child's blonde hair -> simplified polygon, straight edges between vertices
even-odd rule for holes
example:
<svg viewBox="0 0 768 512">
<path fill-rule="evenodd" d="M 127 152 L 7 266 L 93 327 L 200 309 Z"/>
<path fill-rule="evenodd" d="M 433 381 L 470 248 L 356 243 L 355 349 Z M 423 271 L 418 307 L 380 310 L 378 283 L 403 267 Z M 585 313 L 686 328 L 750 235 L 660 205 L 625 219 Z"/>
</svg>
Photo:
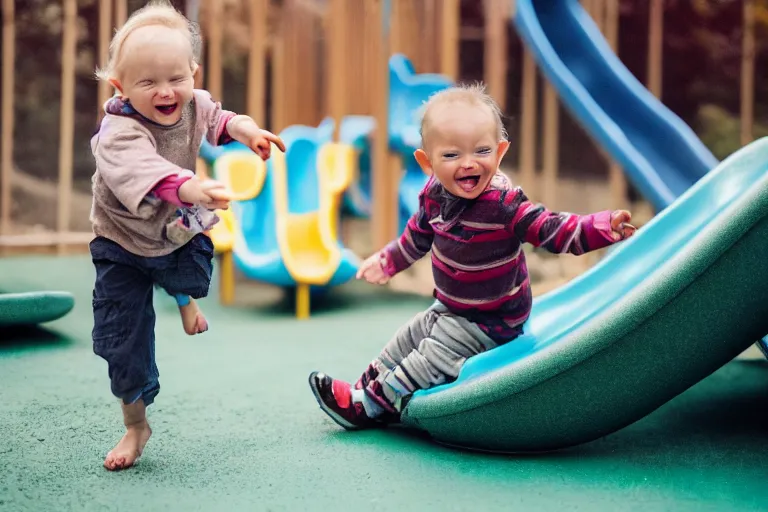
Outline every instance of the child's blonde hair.
<svg viewBox="0 0 768 512">
<path fill-rule="evenodd" d="M 507 133 L 502 120 L 502 112 L 498 105 L 488 93 L 487 95 L 485 87 L 481 82 L 470 84 L 460 84 L 440 91 L 430 96 L 424 106 L 420 129 L 420 133 L 423 141 L 430 128 L 430 113 L 437 106 L 453 103 L 461 103 L 488 108 L 494 119 L 497 129 L 497 134 L 498 140 L 507 140 Z"/>
<path fill-rule="evenodd" d="M 97 69 L 96 73 L 97 79 L 106 80 L 115 77 L 122 55 L 122 47 L 128 36 L 136 30 L 143 27 L 158 25 L 181 31 L 188 37 L 192 52 L 192 60 L 189 65 L 194 69 L 197 62 L 199 61 L 202 41 L 197 24 L 193 23 L 173 7 L 169 0 L 152 0 L 143 7 L 134 12 L 126 22 L 115 34 L 110 44 L 108 62 L 104 68 Z"/>
</svg>

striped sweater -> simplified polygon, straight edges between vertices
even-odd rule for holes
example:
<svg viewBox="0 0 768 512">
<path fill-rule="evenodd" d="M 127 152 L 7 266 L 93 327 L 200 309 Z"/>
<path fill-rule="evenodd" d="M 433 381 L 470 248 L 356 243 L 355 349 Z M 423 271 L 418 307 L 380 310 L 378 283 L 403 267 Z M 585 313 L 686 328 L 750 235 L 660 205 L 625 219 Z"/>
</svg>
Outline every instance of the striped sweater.
<svg viewBox="0 0 768 512">
<path fill-rule="evenodd" d="M 553 212 L 541 205 L 530 202 L 520 188 L 513 188 L 507 177 L 499 172 L 480 196 L 473 200 L 459 198 L 448 193 L 433 176 L 419 195 L 420 208 L 409 220 L 401 237 L 386 246 L 381 254 L 383 269 L 390 277 L 407 268 L 430 251 L 435 285 L 434 296 L 453 312 L 475 322 L 496 342 L 509 341 L 522 333 L 522 326 L 530 314 L 532 299 L 528 272 L 522 246 L 526 242 L 554 253 L 569 253 L 578 255 L 611 245 L 614 241 L 610 224 L 611 210 L 587 215 Z"/>
</svg>

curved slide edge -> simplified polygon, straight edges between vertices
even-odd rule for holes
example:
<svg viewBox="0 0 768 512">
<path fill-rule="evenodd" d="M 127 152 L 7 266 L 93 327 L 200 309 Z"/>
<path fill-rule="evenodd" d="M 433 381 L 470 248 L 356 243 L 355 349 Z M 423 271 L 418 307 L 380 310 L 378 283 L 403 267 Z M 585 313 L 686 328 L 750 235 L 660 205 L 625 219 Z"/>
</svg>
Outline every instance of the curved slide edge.
<svg viewBox="0 0 768 512">
<path fill-rule="evenodd" d="M 59 291 L 42 291 L 38 292 L 10 293 L 0 294 L 0 326 L 35 325 L 56 320 L 63 317 L 73 309 L 75 301 L 73 295 L 67 292 Z"/>
<path fill-rule="evenodd" d="M 516 30 L 565 105 L 595 141 L 619 163 L 630 180 L 658 211 L 667 207 L 689 187 L 717 165 L 717 160 L 689 127 L 640 83 L 615 54 L 589 15 L 577 0 L 517 0 L 514 21 Z"/>
<path fill-rule="evenodd" d="M 768 331 L 768 270 L 762 259 L 768 244 L 768 138 L 764 138 L 736 152 L 587 273 L 535 301 L 524 335 L 510 343 L 467 360 L 456 382 L 416 393 L 403 412 L 404 425 L 426 431 L 438 442 L 480 450 L 507 452 L 543 451 L 563 448 L 597 439 L 640 419 L 733 359 Z"/>
</svg>

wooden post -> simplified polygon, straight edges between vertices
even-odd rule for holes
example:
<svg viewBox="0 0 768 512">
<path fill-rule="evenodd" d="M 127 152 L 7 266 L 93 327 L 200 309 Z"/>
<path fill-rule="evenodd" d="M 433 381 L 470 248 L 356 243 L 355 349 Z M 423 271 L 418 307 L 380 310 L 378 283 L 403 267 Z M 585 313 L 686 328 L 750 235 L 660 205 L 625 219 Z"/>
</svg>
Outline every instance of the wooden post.
<svg viewBox="0 0 768 512">
<path fill-rule="evenodd" d="M 375 65 L 373 77 L 373 114 L 376 120 L 376 128 L 373 147 L 373 178 L 372 182 L 373 198 L 372 222 L 373 226 L 373 243 L 377 250 L 393 239 L 397 229 L 397 183 L 400 175 L 391 175 L 388 139 L 388 128 L 389 78 L 388 68 L 389 50 L 389 28 L 387 20 L 390 14 L 387 10 L 387 0 L 365 0 L 368 37 L 374 41 L 371 46 L 372 54 L 368 57 Z"/>
<path fill-rule="evenodd" d="M 211 0 L 209 4 L 211 12 L 209 24 L 208 50 L 207 75 L 208 79 L 207 88 L 213 98 L 218 101 L 223 101 L 222 78 L 222 25 L 223 3 L 221 0 Z"/>
<path fill-rule="evenodd" d="M 327 102 L 329 114 L 335 121 L 333 140 L 338 140 L 341 121 L 347 112 L 345 82 L 347 75 L 346 49 L 347 35 L 347 0 L 330 0 L 328 7 L 329 22 L 328 39 L 328 60 L 326 68 L 327 94 Z M 369 32 L 368 37 L 372 39 L 376 37 Z"/>
<path fill-rule="evenodd" d="M 296 46 L 296 34 L 297 30 L 296 15 L 296 4 L 295 0 L 283 0 L 282 4 L 281 23 L 281 29 L 280 36 L 283 44 L 282 49 L 283 64 L 282 68 L 285 91 L 283 111 L 285 116 L 284 123 L 288 126 L 296 123 L 297 99 L 297 75 L 301 74 L 297 67 L 297 62 L 298 52 Z"/>
<path fill-rule="evenodd" d="M 662 94 L 662 62 L 663 40 L 663 21 L 664 7 L 663 0 L 650 0 L 649 29 L 649 39 L 647 73 L 647 87 L 656 97 L 661 98 Z"/>
<path fill-rule="evenodd" d="M 424 25 L 422 28 L 423 33 L 422 44 L 422 52 L 425 72 L 434 72 L 438 71 L 437 54 L 438 54 L 435 42 L 438 32 L 435 27 L 436 17 L 438 10 L 435 4 L 437 0 L 423 0 L 423 15 Z"/>
<path fill-rule="evenodd" d="M 10 232 L 12 205 L 13 146 L 14 138 L 14 102 L 15 80 L 15 11 L 14 0 L 3 0 L 2 9 L 3 17 L 2 40 L 3 61 L 2 72 L 2 122 L 0 151 L 1 153 L 0 172 L 0 233 L 7 236 Z"/>
<path fill-rule="evenodd" d="M 267 20 L 269 4 L 268 0 L 250 0 L 249 4 L 250 34 L 250 43 L 247 86 L 247 112 L 261 127 L 266 123 L 265 114 L 265 91 L 266 61 L 265 57 L 267 38 Z"/>
<path fill-rule="evenodd" d="M 459 50 L 460 42 L 459 34 L 460 24 L 460 4 L 459 0 L 442 0 L 442 18 L 441 41 L 441 73 L 453 80 L 457 80 L 459 75 L 459 60 L 460 54 Z"/>
<path fill-rule="evenodd" d="M 345 114 L 368 114 L 370 105 L 369 88 L 370 77 L 365 70 L 366 54 L 366 43 L 364 6 L 362 2 L 353 2 L 347 5 L 347 11 L 345 17 L 346 25 L 349 29 L 346 37 L 347 45 L 350 51 L 349 58 L 349 65 L 345 66 L 345 81 L 352 94 L 346 97 L 350 100 L 345 109 Z"/>
<path fill-rule="evenodd" d="M 75 68 L 77 24 L 77 0 L 64 0 L 64 10 L 61 73 L 62 79 L 60 114 L 59 174 L 57 229 L 60 234 L 69 231 L 71 206 L 73 161 L 73 147 L 75 88 Z M 64 245 L 58 245 L 59 252 L 64 251 Z"/>
<path fill-rule="evenodd" d="M 612 158 L 608 157 L 609 161 L 609 180 L 611 192 L 611 207 L 616 209 L 624 207 L 626 203 L 627 193 L 627 180 L 620 166 Z M 618 55 L 619 5 L 620 0 L 605 0 L 605 35 L 614 52 Z"/>
<path fill-rule="evenodd" d="M 99 30 L 98 35 L 99 41 L 98 45 L 99 59 L 99 65 L 102 67 L 107 64 L 109 56 L 109 47 L 112 34 L 112 30 L 113 0 L 99 0 Z M 109 98 L 112 88 L 108 82 L 100 80 L 98 86 L 98 98 L 97 119 L 101 119 L 104 113 L 103 106 Z"/>
<path fill-rule="evenodd" d="M 286 99 L 284 69 L 285 67 L 285 59 L 284 40 L 282 36 L 282 28 L 283 19 L 280 24 L 279 34 L 273 39 L 271 59 L 272 65 L 271 81 L 272 81 L 271 93 L 272 99 L 272 104 L 270 125 L 271 131 L 277 133 L 286 127 L 286 116 L 285 107 Z"/>
<path fill-rule="evenodd" d="M 128 14 L 127 4 L 127 0 L 116 0 L 115 13 L 115 23 L 118 28 L 125 24 L 127 20 Z"/>
<path fill-rule="evenodd" d="M 755 0 L 744 0 L 743 13 L 742 61 L 741 70 L 741 93 L 740 104 L 741 116 L 740 136 L 742 145 L 746 145 L 753 141 L 754 113 L 754 85 L 755 63 Z"/>
<path fill-rule="evenodd" d="M 559 159 L 559 104 L 556 91 L 548 81 L 545 85 L 544 96 L 544 106 L 543 177 L 543 184 L 544 190 L 541 192 L 542 200 L 549 208 L 557 208 L 558 195 L 557 186 Z"/>
<path fill-rule="evenodd" d="M 529 198 L 537 197 L 536 176 L 536 159 L 537 109 L 537 71 L 534 58 L 527 48 L 523 48 L 522 87 L 521 96 L 520 153 L 519 168 L 522 186 Z"/>
<path fill-rule="evenodd" d="M 506 111 L 506 84 L 508 55 L 507 28 L 509 21 L 508 0 L 485 0 L 484 4 L 485 12 L 485 28 L 484 75 L 489 93 L 499 105 L 502 112 Z"/>
</svg>

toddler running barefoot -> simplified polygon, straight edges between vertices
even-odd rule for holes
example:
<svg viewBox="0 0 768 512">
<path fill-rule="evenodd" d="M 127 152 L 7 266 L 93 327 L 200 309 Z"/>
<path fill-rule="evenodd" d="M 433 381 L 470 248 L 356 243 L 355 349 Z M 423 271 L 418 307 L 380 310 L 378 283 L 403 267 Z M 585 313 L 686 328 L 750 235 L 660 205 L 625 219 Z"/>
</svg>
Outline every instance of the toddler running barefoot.
<svg viewBox="0 0 768 512">
<path fill-rule="evenodd" d="M 212 210 L 228 208 L 229 196 L 220 182 L 199 180 L 193 172 L 202 138 L 215 145 L 234 139 L 250 147 L 265 160 L 269 158 L 272 141 L 284 152 L 283 142 L 273 134 L 260 129 L 251 118 L 226 111 L 205 91 L 192 89 L 200 40 L 194 26 L 165 1 L 154 1 L 134 13 L 112 39 L 109 62 L 97 75 L 114 86 L 119 93 L 105 104 L 105 117 L 90 143 L 97 167 L 93 178 L 93 202 L 91 216 L 95 237 L 90 246 L 96 277 L 93 298 L 93 351 L 107 361 L 112 393 L 120 399 L 127 433 L 103 461 L 109 470 L 128 468 L 136 462 L 151 434 L 144 409 L 153 402 L 160 389 L 155 356 L 153 285 L 157 285 L 176 298 L 186 333 L 195 334 L 207 330 L 207 324 L 194 299 L 206 296 L 211 282 L 213 243 L 204 233 L 219 220 Z"/>
<path fill-rule="evenodd" d="M 318 372 L 312 372 L 308 381 L 321 409 L 342 427 L 356 429 L 396 422 L 406 402 L 415 390 L 431 388 L 455 379 L 467 358 L 512 341 L 521 334 L 533 302 L 522 244 L 527 242 L 555 253 L 583 254 L 612 244 L 633 235 L 629 211 L 605 211 L 584 216 L 548 211 L 544 206 L 533 203 L 499 171 L 499 165 L 508 147 L 498 107 L 480 86 L 460 86 L 437 93 L 427 102 L 421 126 L 423 148 L 415 151 L 415 158 L 431 177 L 420 195 L 420 209 L 409 221 L 402 236 L 362 263 L 357 276 L 375 284 L 385 284 L 389 279 L 431 251 L 436 303 L 399 329 L 354 385 Z"/>
</svg>

